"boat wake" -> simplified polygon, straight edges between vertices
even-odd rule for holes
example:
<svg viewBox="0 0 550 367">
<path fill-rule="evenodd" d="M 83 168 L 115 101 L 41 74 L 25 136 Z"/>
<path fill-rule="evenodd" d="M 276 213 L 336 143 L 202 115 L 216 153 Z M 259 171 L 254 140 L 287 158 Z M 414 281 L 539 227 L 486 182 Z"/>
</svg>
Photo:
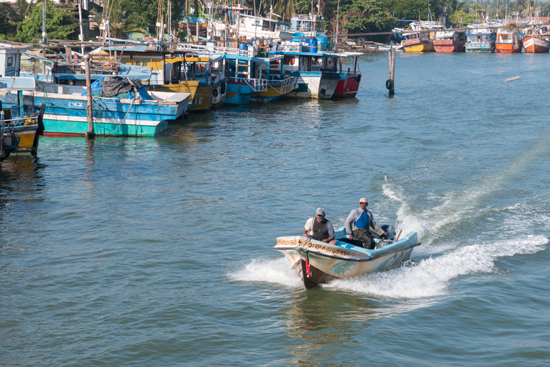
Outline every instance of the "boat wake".
<svg viewBox="0 0 550 367">
<path fill-rule="evenodd" d="M 375 273 L 351 279 L 341 279 L 335 280 L 323 286 L 323 288 L 367 294 L 377 297 L 399 299 L 409 299 L 433 297 L 444 295 L 448 293 L 449 282 L 459 277 L 479 273 L 491 273 L 494 269 L 498 257 L 509 257 L 520 254 L 531 254 L 544 250 L 544 246 L 549 240 L 543 235 L 532 235 L 524 238 L 476 244 L 462 247 L 438 257 L 430 257 L 417 263 L 410 262 L 402 267 L 383 272 Z"/>
<path fill-rule="evenodd" d="M 242 268 L 229 274 L 230 279 L 237 281 L 260 282 L 274 283 L 294 288 L 303 288 L 303 282 L 295 270 L 290 267 L 287 259 L 283 257 L 275 259 L 271 258 L 261 259 L 253 259 Z"/>
</svg>

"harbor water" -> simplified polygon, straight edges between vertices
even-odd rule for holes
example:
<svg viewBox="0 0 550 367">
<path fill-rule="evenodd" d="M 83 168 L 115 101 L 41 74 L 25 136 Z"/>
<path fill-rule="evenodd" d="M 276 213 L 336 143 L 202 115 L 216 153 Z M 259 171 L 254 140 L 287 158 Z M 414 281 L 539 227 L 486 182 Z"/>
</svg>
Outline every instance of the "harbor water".
<svg viewBox="0 0 550 367">
<path fill-rule="evenodd" d="M 550 128 L 548 121 L 549 58 L 542 54 L 397 54 L 394 98 L 387 97 L 388 55 L 367 53 L 358 60 L 363 76 L 357 99 L 334 101 L 284 101 L 241 108 L 223 108 L 170 124 L 166 135 L 155 138 L 97 138 L 93 143 L 81 138 L 42 138 L 37 158 L 15 153 L 0 167 L 0 365 L 8 366 L 547 366 L 550 362 L 550 257 L 548 249 L 550 234 Z M 422 243 L 403 267 L 346 280 L 340 280 L 306 291 L 282 254 L 273 250 L 276 237 L 300 234 L 307 219 L 322 205 L 335 227 L 341 227 L 360 197 L 366 197 L 378 224 L 392 224 L 405 233 L 416 230 Z M 505 84 L 505 79 L 517 76 L 522 78 Z"/>
</svg>

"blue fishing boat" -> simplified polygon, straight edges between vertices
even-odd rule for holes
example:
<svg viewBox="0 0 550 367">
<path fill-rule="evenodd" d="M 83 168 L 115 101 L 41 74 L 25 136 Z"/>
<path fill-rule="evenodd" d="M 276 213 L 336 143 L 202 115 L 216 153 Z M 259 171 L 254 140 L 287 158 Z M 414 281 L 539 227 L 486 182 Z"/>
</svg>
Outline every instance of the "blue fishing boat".
<svg viewBox="0 0 550 367">
<path fill-rule="evenodd" d="M 388 240 L 375 239 L 376 247 L 372 250 L 363 248 L 360 242 L 348 239 L 343 228 L 336 232 L 336 245 L 300 236 L 279 237 L 274 249 L 282 252 L 290 263 L 292 268 L 296 270 L 304 282 L 304 286 L 308 289 L 335 279 L 342 279 L 355 277 L 376 271 L 380 271 L 398 266 L 409 259 L 414 248 L 419 245 L 416 232 L 411 232 L 401 238 L 393 238 L 395 231 L 393 230 Z"/>
<path fill-rule="evenodd" d="M 267 91 L 268 85 L 268 79 L 264 78 L 253 78 L 255 63 L 266 63 L 261 59 L 249 56 L 234 54 L 224 54 L 223 56 L 226 64 L 226 68 L 229 72 L 229 79 L 227 85 L 227 90 L 225 100 L 225 105 L 246 105 L 250 103 L 251 99 L 254 94 Z"/>
<path fill-rule="evenodd" d="M 492 41 L 494 47 L 494 40 L 491 40 L 491 30 L 488 25 L 484 25 L 476 24 L 475 25 L 469 24 L 466 33 L 466 52 L 492 52 L 491 43 Z"/>
<path fill-rule="evenodd" d="M 93 98 L 93 118 L 95 134 L 106 136 L 154 136 L 163 132 L 166 128 L 169 121 L 182 117 L 187 107 L 190 94 L 186 93 L 160 92 L 148 92 L 143 88 L 132 88 L 113 97 L 105 97 L 97 96 L 97 90 L 92 92 Z M 43 122 L 46 135 L 68 136 L 75 135 L 85 135 L 88 129 L 87 114 L 86 108 L 87 104 L 86 88 L 81 86 L 72 86 L 38 82 L 36 90 L 23 92 L 24 105 L 37 111 L 43 103 L 45 107 Z M 6 97 L 6 102 L 14 102 L 18 95 L 11 94 Z M 106 78 L 98 80 L 94 83 L 103 82 Z"/>
</svg>

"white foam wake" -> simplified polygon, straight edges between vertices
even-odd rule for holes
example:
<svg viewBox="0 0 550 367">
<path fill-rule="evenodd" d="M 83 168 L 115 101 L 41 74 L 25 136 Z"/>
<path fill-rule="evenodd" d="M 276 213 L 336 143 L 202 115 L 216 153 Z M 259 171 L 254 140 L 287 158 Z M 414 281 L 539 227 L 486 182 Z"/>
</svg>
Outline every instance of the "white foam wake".
<svg viewBox="0 0 550 367">
<path fill-rule="evenodd" d="M 232 272 L 228 274 L 231 279 L 238 281 L 261 282 L 274 283 L 291 287 L 304 287 L 301 279 L 295 270 L 291 269 L 289 261 L 286 258 L 282 257 L 277 259 L 253 259 L 241 269 Z"/>
<path fill-rule="evenodd" d="M 383 297 L 403 299 L 410 299 L 440 296 L 447 293 L 449 282 L 459 277 L 479 273 L 489 273 L 494 271 L 496 261 L 500 257 L 508 257 L 520 254 L 531 254 L 545 249 L 544 245 L 548 243 L 546 236 L 538 235 L 512 240 L 506 240 L 489 243 L 483 243 L 465 246 L 435 258 L 431 257 L 421 261 L 417 265 L 403 267 L 384 272 L 375 273 L 351 279 L 341 279 L 322 286 L 331 289 L 367 294 L 378 297 Z"/>
</svg>

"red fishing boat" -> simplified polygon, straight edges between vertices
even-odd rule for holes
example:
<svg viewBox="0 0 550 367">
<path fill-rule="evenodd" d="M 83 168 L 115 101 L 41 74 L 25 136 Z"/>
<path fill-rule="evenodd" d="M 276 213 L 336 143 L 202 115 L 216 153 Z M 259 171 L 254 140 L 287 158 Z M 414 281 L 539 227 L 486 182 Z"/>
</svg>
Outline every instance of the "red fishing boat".
<svg viewBox="0 0 550 367">
<path fill-rule="evenodd" d="M 345 52 L 347 53 L 341 53 L 341 57 L 354 57 L 354 64 L 353 71 L 349 67 L 346 73 L 342 71 L 342 60 L 340 57 L 340 79 L 332 96 L 332 99 L 347 98 L 351 98 L 355 97 L 358 91 L 362 75 L 357 66 L 357 62 L 358 56 L 362 55 L 362 53 Z"/>
<path fill-rule="evenodd" d="M 433 40 L 433 44 L 436 52 L 465 52 L 466 38 L 465 33 L 465 29 L 460 31 L 435 31 L 435 39 Z"/>
</svg>

